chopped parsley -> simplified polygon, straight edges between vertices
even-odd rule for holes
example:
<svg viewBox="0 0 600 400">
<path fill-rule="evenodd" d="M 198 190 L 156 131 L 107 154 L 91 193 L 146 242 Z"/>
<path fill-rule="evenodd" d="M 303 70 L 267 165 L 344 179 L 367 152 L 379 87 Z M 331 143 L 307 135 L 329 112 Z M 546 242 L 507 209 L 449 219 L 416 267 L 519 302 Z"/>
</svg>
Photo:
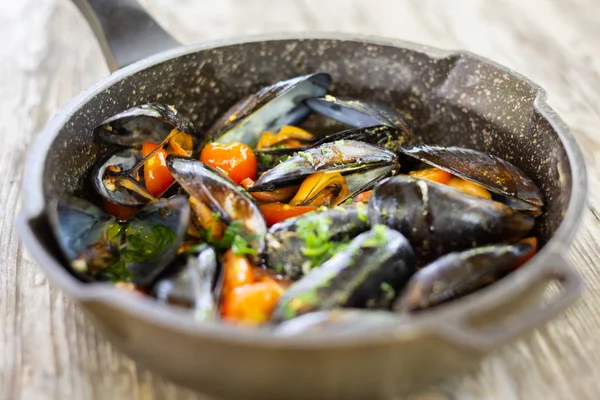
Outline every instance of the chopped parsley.
<svg viewBox="0 0 600 400">
<path fill-rule="evenodd" d="M 325 156 L 327 156 L 331 154 L 332 152 L 331 148 L 324 146 L 322 147 L 321 148 L 321 153 Z"/>
<path fill-rule="evenodd" d="M 299 239 L 303 240 L 305 245 L 302 250 L 304 255 L 308 258 L 308 267 L 311 269 L 319 266 L 345 247 L 347 243 L 347 239 L 341 242 L 335 242 L 330 239 L 329 231 L 332 223 L 330 219 L 321 215 L 320 217 L 301 219 L 298 223 L 296 230 Z"/>
<path fill-rule="evenodd" d="M 271 154 L 259 153 L 259 156 L 260 162 L 264 167 L 268 167 L 272 164 L 273 160 L 273 156 Z"/>
<path fill-rule="evenodd" d="M 297 154 L 306 159 L 306 160 L 312 164 L 313 162 L 313 158 L 311 154 L 306 152 L 301 151 L 297 153 Z"/>
<path fill-rule="evenodd" d="M 371 229 L 372 236 L 367 238 L 362 244 L 362 247 L 379 247 L 384 246 L 387 242 L 387 229 L 385 225 L 379 224 L 375 224 Z"/>
<path fill-rule="evenodd" d="M 333 143 L 337 146 L 342 146 L 346 143 L 345 142 L 344 140 L 338 140 Z"/>
<path fill-rule="evenodd" d="M 243 221 L 239 220 L 230 222 L 226 229 L 221 240 L 215 240 L 210 229 L 208 231 L 204 231 L 205 235 L 201 235 L 201 239 L 203 240 L 219 252 L 223 252 L 230 249 L 237 255 L 256 255 L 257 251 L 249 246 L 249 241 L 253 239 L 253 235 L 244 234 L 244 228 Z"/>
</svg>

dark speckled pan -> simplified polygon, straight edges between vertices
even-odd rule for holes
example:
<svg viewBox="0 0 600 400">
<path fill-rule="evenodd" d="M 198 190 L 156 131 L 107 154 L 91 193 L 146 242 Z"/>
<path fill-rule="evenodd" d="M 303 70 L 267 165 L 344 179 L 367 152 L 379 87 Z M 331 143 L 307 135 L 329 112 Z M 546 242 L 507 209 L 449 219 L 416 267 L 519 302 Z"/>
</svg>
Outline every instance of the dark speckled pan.
<svg viewBox="0 0 600 400">
<path fill-rule="evenodd" d="M 564 256 L 580 223 L 586 195 L 585 169 L 580 151 L 562 120 L 547 106 L 543 89 L 504 67 L 468 53 L 442 51 L 394 40 L 334 34 L 293 36 L 253 37 L 238 41 L 221 41 L 168 50 L 118 70 L 74 99 L 49 124 L 31 148 L 25 173 L 24 202 L 18 225 L 26 246 L 57 286 L 68 292 L 118 348 L 158 373 L 206 393 L 228 398 L 347 399 L 388 399 L 474 365 L 482 355 L 545 322 L 571 303 L 582 292 L 582 280 Z M 240 98 L 275 81 L 318 71 L 329 72 L 333 78 L 332 93 L 376 100 L 411 112 L 429 143 L 461 145 L 482 150 L 510 160 L 533 178 L 543 191 L 547 204 L 538 229 L 545 246 L 527 265 L 496 284 L 463 299 L 410 318 L 398 320 L 399 324 L 340 336 L 327 331 L 297 338 L 275 336 L 265 331 L 195 323 L 187 314 L 103 284 L 82 284 L 64 269 L 63 262 L 49 229 L 45 213 L 45 201 L 59 194 L 87 192 L 86 174 L 103 151 L 92 139 L 92 128 L 111 115 L 138 104 L 155 101 L 172 104 L 192 119 L 198 129 L 207 129 L 216 118 Z M 132 1 L 76 1 L 96 29 L 111 66 L 127 64 L 176 44 Z M 541 304 L 539 295 L 551 281 L 558 281 L 563 291 Z M 120 37 L 117 27 L 125 23 L 141 25 L 135 37 Z"/>
</svg>

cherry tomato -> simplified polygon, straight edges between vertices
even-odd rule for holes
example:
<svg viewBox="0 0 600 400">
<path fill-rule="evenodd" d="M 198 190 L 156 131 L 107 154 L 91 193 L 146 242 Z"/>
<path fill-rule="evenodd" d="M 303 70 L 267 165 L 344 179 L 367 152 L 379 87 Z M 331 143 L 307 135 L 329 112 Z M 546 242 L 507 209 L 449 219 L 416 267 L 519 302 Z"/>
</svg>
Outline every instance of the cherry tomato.
<svg viewBox="0 0 600 400">
<path fill-rule="evenodd" d="M 447 184 L 447 185 L 465 193 L 484 198 L 491 199 L 491 194 L 482 186 L 472 182 L 453 176 Z"/>
<path fill-rule="evenodd" d="M 450 173 L 437 168 L 427 168 L 427 169 L 409 172 L 411 176 L 417 178 L 424 179 L 432 181 L 443 184 L 448 184 L 453 176 Z"/>
<path fill-rule="evenodd" d="M 146 189 L 154 196 L 159 196 L 172 184 L 173 178 L 167 166 L 166 160 L 167 152 L 161 148 L 150 157 L 144 164 L 144 176 Z M 158 147 L 157 143 L 147 142 L 142 143 L 142 153 L 143 157 L 148 156 L 152 151 Z"/>
<path fill-rule="evenodd" d="M 247 178 L 255 179 L 257 168 L 257 162 L 254 153 L 250 147 L 242 143 L 237 142 L 233 142 L 228 144 L 211 143 L 204 147 L 200 156 L 200 161 L 210 166 L 227 174 L 228 177 L 238 185 L 243 180 Z"/>
<path fill-rule="evenodd" d="M 276 203 L 270 203 L 259 206 L 259 208 L 266 222 L 269 227 L 277 223 L 292 217 L 298 216 L 309 212 L 317 210 L 318 207 L 314 206 L 293 206 L 288 204 Z"/>
<path fill-rule="evenodd" d="M 223 297 L 226 298 L 236 287 L 252 283 L 256 280 L 253 273 L 253 268 L 249 261 L 243 256 L 235 255 L 232 250 L 228 250 L 223 257 L 224 277 L 221 292 Z"/>
<path fill-rule="evenodd" d="M 221 316 L 226 319 L 232 320 L 239 323 L 252 324 L 258 324 L 268 320 L 278 300 L 283 292 L 283 288 L 274 281 L 269 279 L 257 283 L 240 286 L 236 288 L 225 297 L 221 307 Z"/>
<path fill-rule="evenodd" d="M 109 200 L 104 197 L 103 202 L 104 207 L 107 212 L 120 220 L 124 221 L 127 220 L 134 214 L 139 210 L 135 207 L 129 207 L 120 205 Z"/>
<path fill-rule="evenodd" d="M 354 197 L 353 201 L 356 202 L 367 202 L 369 201 L 372 194 L 372 190 L 368 190 L 368 191 L 363 192 Z"/>
</svg>

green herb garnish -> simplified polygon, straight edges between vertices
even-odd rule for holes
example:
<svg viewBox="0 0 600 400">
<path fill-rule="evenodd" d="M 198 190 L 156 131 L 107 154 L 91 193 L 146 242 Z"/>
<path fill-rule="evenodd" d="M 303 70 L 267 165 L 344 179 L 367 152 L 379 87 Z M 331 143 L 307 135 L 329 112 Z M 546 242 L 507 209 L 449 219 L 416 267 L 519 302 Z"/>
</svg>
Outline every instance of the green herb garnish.
<svg viewBox="0 0 600 400">
<path fill-rule="evenodd" d="M 385 225 L 379 224 L 375 224 L 371 229 L 372 236 L 368 238 L 362 243 L 362 247 L 379 247 L 384 246 L 387 242 L 387 229 Z"/>
<path fill-rule="evenodd" d="M 302 250 L 304 255 L 308 258 L 310 269 L 319 266 L 345 247 L 348 241 L 336 242 L 332 241 L 329 233 L 332 222 L 329 218 L 322 216 L 320 217 L 308 218 L 298 221 L 296 232 L 299 238 L 304 241 L 305 245 Z"/>
<path fill-rule="evenodd" d="M 248 241 L 242 236 L 236 235 L 233 240 L 231 247 L 231 249 L 235 255 L 256 255 L 257 251 L 249 246 Z"/>
<path fill-rule="evenodd" d="M 337 146 L 342 146 L 346 143 L 345 142 L 344 140 L 338 140 L 333 143 Z"/>
<path fill-rule="evenodd" d="M 327 155 L 331 154 L 332 150 L 328 147 L 323 146 L 322 148 L 321 146 L 321 153 L 325 156 L 329 156 Z"/>
<path fill-rule="evenodd" d="M 270 166 L 273 161 L 273 157 L 272 155 L 263 153 L 259 153 L 260 162 L 263 166 L 268 167 Z"/>
<path fill-rule="evenodd" d="M 297 154 L 306 159 L 306 160 L 312 164 L 313 162 L 313 158 L 311 154 L 306 152 L 301 151 L 297 153 Z"/>
</svg>

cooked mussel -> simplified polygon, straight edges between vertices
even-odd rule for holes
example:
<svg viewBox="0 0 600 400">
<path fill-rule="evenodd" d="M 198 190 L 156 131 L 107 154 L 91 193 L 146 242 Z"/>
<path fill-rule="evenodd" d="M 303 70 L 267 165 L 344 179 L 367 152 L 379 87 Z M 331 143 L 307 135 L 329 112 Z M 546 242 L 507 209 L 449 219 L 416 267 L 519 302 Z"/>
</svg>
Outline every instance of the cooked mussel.
<svg viewBox="0 0 600 400">
<path fill-rule="evenodd" d="M 324 97 L 312 98 L 305 101 L 306 105 L 312 110 L 322 115 L 336 120 L 352 127 L 361 128 L 371 127 L 379 125 L 385 125 L 396 128 L 400 133 L 398 139 L 401 145 L 415 144 L 424 142 L 413 127 L 411 116 L 407 114 L 398 112 L 382 104 L 370 101 L 344 97 L 335 97 L 331 95 L 325 95 Z"/>
<path fill-rule="evenodd" d="M 540 214 L 543 204 L 543 197 L 540 190 L 534 182 L 517 167 L 507 161 L 495 156 L 471 149 L 455 147 L 419 145 L 400 149 L 403 153 L 466 180 L 474 182 L 495 193 L 508 198 L 505 202 L 515 209 L 536 216 Z"/>
<path fill-rule="evenodd" d="M 215 252 L 209 245 L 201 245 L 195 247 L 190 251 L 180 255 L 157 281 L 153 286 L 153 292 L 156 298 L 160 301 L 193 309 L 197 318 L 201 320 L 212 319 L 216 314 L 216 304 L 212 286 L 216 283 L 217 265 L 217 257 Z"/>
<path fill-rule="evenodd" d="M 303 101 L 309 98 L 321 96 L 326 93 L 331 83 L 331 75 L 324 73 L 316 73 L 278 82 L 262 89 L 255 94 L 243 99 L 228 110 L 211 128 L 208 133 L 208 138 L 212 141 L 220 143 L 241 142 L 255 148 L 261 134 L 266 131 L 276 132 L 285 125 L 294 125 L 306 117 L 310 111 Z"/>
<path fill-rule="evenodd" d="M 142 152 L 135 149 L 127 149 L 110 154 L 98 163 L 93 173 L 92 178 L 95 189 L 101 196 L 115 203 L 125 206 L 139 206 L 155 199 L 140 182 L 140 175 L 137 166 L 143 162 Z"/>
<path fill-rule="evenodd" d="M 403 235 L 382 225 L 376 225 L 370 230 L 355 237 L 346 248 L 293 284 L 280 298 L 272 315 L 272 320 L 276 322 L 287 320 L 306 313 L 343 307 L 359 308 L 368 307 L 388 307 L 395 294 L 406 282 L 414 272 L 414 254 L 411 246 Z"/>
<path fill-rule="evenodd" d="M 533 228 L 534 221 L 531 216 L 515 211 L 502 203 L 473 196 L 435 182 L 403 176 L 396 176 L 382 182 L 374 188 L 369 204 L 369 219 L 372 224 L 379 223 L 384 224 L 403 233 L 414 247 L 420 266 L 447 253 L 464 250 L 482 245 L 514 241 L 524 236 Z"/>
<path fill-rule="evenodd" d="M 344 140 L 331 143 L 326 143 L 302 152 L 298 152 L 286 160 L 264 173 L 249 190 L 254 191 L 271 191 L 276 189 L 301 183 L 306 177 L 314 173 L 323 171 L 338 172 L 344 175 L 357 173 L 380 167 L 389 167 L 388 173 L 398 167 L 397 155 L 390 151 L 364 142 L 349 140 Z"/>
<path fill-rule="evenodd" d="M 119 261 L 120 255 L 117 242 L 113 241 L 113 236 L 119 233 L 121 227 L 116 220 L 99 208 L 85 200 L 73 197 L 55 199 L 47 209 L 50 224 L 53 229 L 59 245 L 71 268 L 77 275 L 86 280 L 91 280 L 96 273 Z"/>
<path fill-rule="evenodd" d="M 266 236 L 265 264 L 269 267 L 284 274 L 291 279 L 297 279 L 332 256 L 339 247 L 340 243 L 345 239 L 353 237 L 369 229 L 366 204 L 352 204 L 346 206 L 333 208 L 322 211 L 305 214 L 296 218 L 292 218 L 272 226 Z"/>
<path fill-rule="evenodd" d="M 173 129 L 195 136 L 200 141 L 198 134 L 192 123 L 178 113 L 174 107 L 159 103 L 151 103 L 137 106 L 115 115 L 104 121 L 99 126 L 95 128 L 94 133 L 98 138 L 108 143 L 114 144 L 127 147 L 137 147 L 141 146 L 143 142 L 151 142 L 158 143 L 162 142 Z"/>
<path fill-rule="evenodd" d="M 58 199 L 48 209 L 49 218 L 61 248 L 74 272 L 85 279 L 131 281 L 137 286 L 148 286 L 174 258 L 176 251 L 183 239 L 189 219 L 189 208 L 186 197 L 177 196 L 172 198 L 158 200 L 150 203 L 137 212 L 128 223 L 120 223 L 87 201 L 75 198 Z"/>
<path fill-rule="evenodd" d="M 428 308 L 469 294 L 496 281 L 518 267 L 531 256 L 531 253 L 535 250 L 531 243 L 518 243 L 511 245 L 493 245 L 476 248 L 461 252 L 454 252 L 446 255 L 419 270 L 410 280 L 395 305 L 395 309 L 401 312 L 412 312 Z"/>
<path fill-rule="evenodd" d="M 260 255 L 264 249 L 264 236 L 267 231 L 266 224 L 254 200 L 242 188 L 226 178 L 210 167 L 199 161 L 193 159 L 171 155 L 167 159 L 167 164 L 174 178 L 190 196 L 196 198 L 212 208 L 214 212 L 218 212 L 221 218 L 227 223 L 234 221 L 242 221 L 251 246 Z"/>
<path fill-rule="evenodd" d="M 145 287 L 152 283 L 155 279 L 169 264 L 175 258 L 177 250 L 183 241 L 188 225 L 190 217 L 190 210 L 187 198 L 183 196 L 174 196 L 168 199 L 160 199 L 149 203 L 136 213 L 123 230 L 123 242 L 124 246 L 121 253 L 122 257 L 127 263 L 127 269 L 132 273 L 132 282 L 137 286 Z"/>
</svg>

